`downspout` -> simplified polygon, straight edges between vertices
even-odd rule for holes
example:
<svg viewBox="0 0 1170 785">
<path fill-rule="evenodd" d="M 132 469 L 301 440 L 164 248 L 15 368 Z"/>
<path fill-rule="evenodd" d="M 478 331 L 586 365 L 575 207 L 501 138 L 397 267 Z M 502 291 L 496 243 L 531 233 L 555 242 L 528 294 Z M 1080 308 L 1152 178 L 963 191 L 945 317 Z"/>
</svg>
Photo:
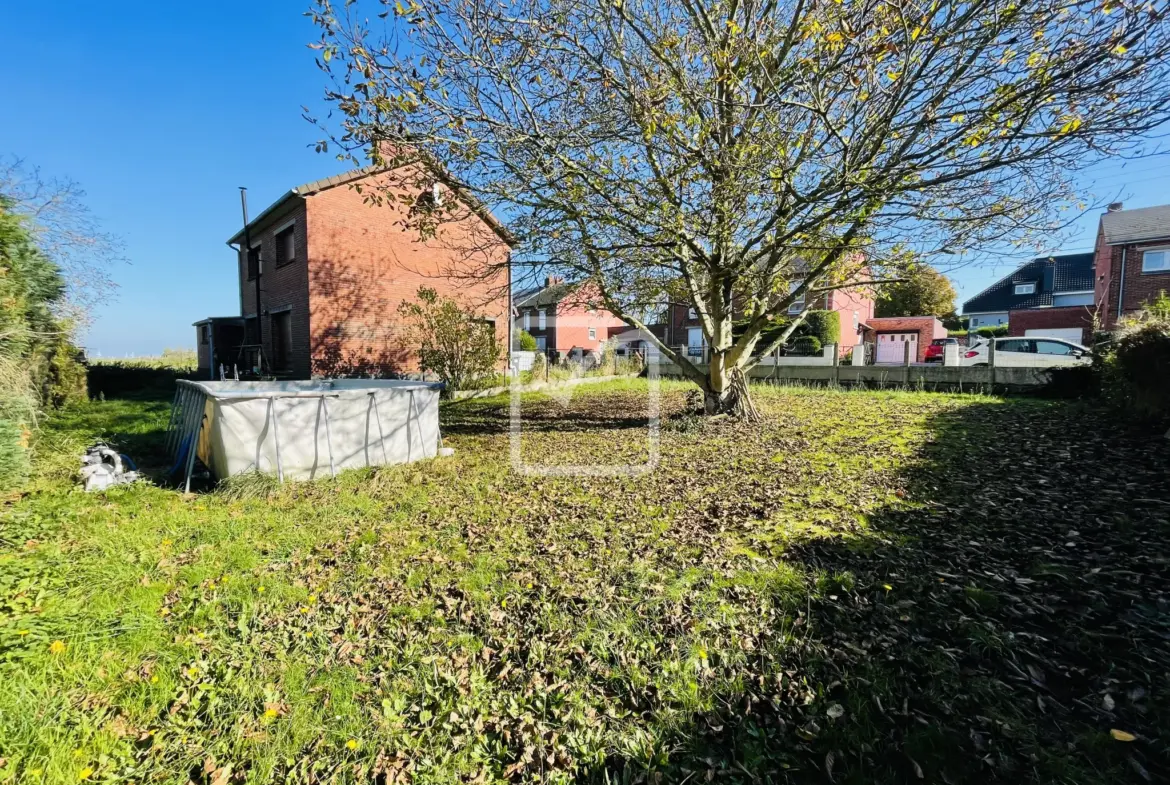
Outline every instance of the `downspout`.
<svg viewBox="0 0 1170 785">
<path fill-rule="evenodd" d="M 1120 320 L 1122 315 L 1126 264 L 1128 246 L 1123 246 L 1122 256 L 1120 269 L 1119 288 L 1116 320 Z"/>
<path fill-rule="evenodd" d="M 209 380 L 216 380 L 215 372 L 216 364 L 215 360 L 214 327 L 214 321 L 209 321 L 207 326 L 208 332 L 209 370 Z"/>
</svg>

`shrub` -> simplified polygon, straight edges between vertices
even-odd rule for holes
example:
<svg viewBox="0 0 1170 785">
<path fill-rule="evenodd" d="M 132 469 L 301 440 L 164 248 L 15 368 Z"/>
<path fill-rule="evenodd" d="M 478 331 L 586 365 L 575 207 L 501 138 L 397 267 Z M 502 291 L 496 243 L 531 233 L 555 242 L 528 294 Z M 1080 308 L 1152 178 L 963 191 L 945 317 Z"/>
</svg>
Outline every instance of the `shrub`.
<svg viewBox="0 0 1170 785">
<path fill-rule="evenodd" d="M 1106 362 L 1132 407 L 1140 416 L 1160 419 L 1170 416 L 1170 322 L 1152 320 L 1123 334 L 1116 342 L 1112 362 Z"/>
<path fill-rule="evenodd" d="M 801 356 L 812 356 L 819 355 L 823 348 L 821 342 L 817 337 L 810 335 L 805 335 L 797 338 L 792 342 L 793 354 Z"/>
<path fill-rule="evenodd" d="M 986 326 L 977 328 L 975 332 L 980 337 L 985 338 L 1000 337 L 1007 336 L 1009 329 L 1007 325 L 999 325 L 995 326 Z"/>
<path fill-rule="evenodd" d="M 535 336 L 524 330 L 519 330 L 516 335 L 517 343 L 520 351 L 536 351 L 537 347 L 537 342 Z"/>
<path fill-rule="evenodd" d="M 434 289 L 419 287 L 415 301 L 403 301 L 399 307 L 399 312 L 407 321 L 407 331 L 418 347 L 420 368 L 423 372 L 436 374 L 446 385 L 447 391 L 465 389 L 480 377 L 495 374 L 502 348 L 496 339 L 495 327 L 464 310 L 454 300 L 440 296 Z"/>
<path fill-rule="evenodd" d="M 800 337 L 808 336 L 816 338 L 822 346 L 840 342 L 840 320 L 837 312 L 824 310 L 810 310 L 805 315 L 804 321 L 798 325 L 789 339 L 790 344 Z M 771 327 L 763 331 L 758 345 L 765 346 L 772 343 L 791 323 L 791 318 L 778 319 Z M 734 325 L 734 331 L 737 337 L 746 325 L 746 320 Z"/>
</svg>

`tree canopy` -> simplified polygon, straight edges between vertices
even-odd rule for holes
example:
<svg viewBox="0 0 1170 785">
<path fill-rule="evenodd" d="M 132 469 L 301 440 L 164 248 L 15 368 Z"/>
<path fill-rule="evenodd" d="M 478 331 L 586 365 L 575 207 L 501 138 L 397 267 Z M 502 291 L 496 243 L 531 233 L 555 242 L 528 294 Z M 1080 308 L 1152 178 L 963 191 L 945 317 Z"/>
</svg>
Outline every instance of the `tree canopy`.
<svg viewBox="0 0 1170 785">
<path fill-rule="evenodd" d="M 916 265 L 903 272 L 901 279 L 884 284 L 878 288 L 876 294 L 875 315 L 879 317 L 891 317 L 929 315 L 944 317 L 954 313 L 956 293 L 949 279 L 929 265 Z"/>
<path fill-rule="evenodd" d="M 318 0 L 312 14 L 321 31 L 319 65 L 331 74 L 339 122 L 321 144 L 393 169 L 412 192 L 439 177 L 505 218 L 518 238 L 512 263 L 595 280 L 606 305 L 630 324 L 671 285 L 680 283 L 702 322 L 712 359 L 705 370 L 665 345 L 659 347 L 706 391 L 709 410 L 734 408 L 734 380 L 773 348 L 760 334 L 806 296 L 861 281 L 941 249 L 964 249 L 1050 230 L 1076 201 L 1070 176 L 1107 155 L 1138 155 L 1142 137 L 1168 118 L 1170 49 L 1165 5 L 1111 0 L 975 0 L 958 4 L 923 0 L 511 0 L 385 0 L 369 4 Z"/>
</svg>

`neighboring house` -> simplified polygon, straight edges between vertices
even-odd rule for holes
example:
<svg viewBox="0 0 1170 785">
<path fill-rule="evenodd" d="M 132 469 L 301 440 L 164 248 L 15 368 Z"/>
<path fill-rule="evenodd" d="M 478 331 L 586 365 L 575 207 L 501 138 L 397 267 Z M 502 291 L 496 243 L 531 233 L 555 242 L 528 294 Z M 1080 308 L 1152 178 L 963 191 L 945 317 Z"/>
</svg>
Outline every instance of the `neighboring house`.
<svg viewBox="0 0 1170 785">
<path fill-rule="evenodd" d="M 875 304 L 870 292 L 862 287 L 834 290 L 820 295 L 810 310 L 825 310 L 837 312 L 840 322 L 840 339 L 842 352 L 862 342 L 862 325 L 873 317 Z M 703 356 L 706 341 L 698 314 L 689 303 L 672 303 L 668 306 L 663 326 L 652 328 L 669 347 L 686 348 L 688 355 L 696 357 Z M 788 309 L 791 315 L 797 315 L 804 310 L 806 301 L 802 298 L 793 302 Z"/>
<path fill-rule="evenodd" d="M 586 354 L 598 352 L 609 337 L 629 329 L 625 322 L 600 306 L 595 290 L 588 284 L 566 283 L 562 277 L 548 276 L 543 287 L 521 291 L 513 296 L 516 327 L 530 333 L 536 340 L 538 350 L 557 360 L 582 358 Z"/>
<path fill-rule="evenodd" d="M 969 328 L 975 330 L 981 327 L 1007 325 L 1011 335 L 1036 335 L 1061 338 L 1083 344 L 1091 340 L 1093 327 L 1094 293 L 1094 253 L 1044 255 L 1031 260 L 964 303 L 963 312 L 969 319 Z"/>
<path fill-rule="evenodd" d="M 265 371 L 293 380 L 325 376 L 396 376 L 418 371 L 416 347 L 407 339 L 398 309 L 403 301 L 413 300 L 423 285 L 455 299 L 494 325 L 499 342 L 506 348 L 510 323 L 506 267 L 511 236 L 483 207 L 437 183 L 413 198 L 389 199 L 374 207 L 354 186 L 361 185 L 365 192 L 388 185 L 388 174 L 368 167 L 292 188 L 227 241 L 237 247 L 240 315 L 197 321 L 201 376 L 217 378 L 220 363 L 229 368 L 238 361 L 242 372 L 254 366 L 262 345 Z M 407 225 L 410 214 L 445 198 L 458 199 L 432 238 L 423 239 L 417 228 Z"/>
<path fill-rule="evenodd" d="M 874 362 L 882 364 L 900 364 L 905 362 L 908 344 L 910 353 L 911 362 L 924 362 L 926 349 L 934 338 L 947 338 L 947 330 L 940 320 L 933 316 L 913 316 L 909 317 L 878 317 L 869 319 L 863 324 L 864 340 L 875 345 Z"/>
<path fill-rule="evenodd" d="M 1124 210 L 1122 203 L 1113 203 L 1100 218 L 1096 247 L 1096 294 L 1102 328 L 1111 329 L 1123 315 L 1132 313 L 1158 296 L 1161 291 L 1170 291 L 1170 205 Z"/>
</svg>

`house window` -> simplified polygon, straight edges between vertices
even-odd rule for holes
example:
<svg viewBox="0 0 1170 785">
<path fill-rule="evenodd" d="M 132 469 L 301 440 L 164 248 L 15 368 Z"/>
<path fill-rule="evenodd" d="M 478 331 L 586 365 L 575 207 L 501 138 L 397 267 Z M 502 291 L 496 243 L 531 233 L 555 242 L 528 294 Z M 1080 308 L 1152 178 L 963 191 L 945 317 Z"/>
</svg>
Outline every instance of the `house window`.
<svg viewBox="0 0 1170 785">
<path fill-rule="evenodd" d="M 798 298 L 793 300 L 790 304 L 788 310 L 789 314 L 799 314 L 804 310 L 805 304 L 805 295 L 802 293 Z"/>
<path fill-rule="evenodd" d="M 276 266 L 279 267 L 295 261 L 295 226 L 290 226 L 275 234 L 276 254 Z"/>
<path fill-rule="evenodd" d="M 588 332 L 588 336 L 590 340 L 596 340 L 597 336 L 596 335 L 596 328 L 589 328 Z"/>
<path fill-rule="evenodd" d="M 1014 285 L 1014 295 L 1026 295 L 1035 294 L 1036 286 L 1035 282 L 1030 282 L 1028 283 L 1018 283 Z"/>
<path fill-rule="evenodd" d="M 1156 250 L 1148 250 L 1143 252 L 1142 273 L 1170 272 L 1170 249 L 1158 249 Z"/>
<path fill-rule="evenodd" d="M 692 320 L 697 318 L 697 312 L 695 308 L 688 308 L 687 318 Z"/>
<path fill-rule="evenodd" d="M 261 255 L 261 247 L 258 245 L 247 250 L 247 280 L 255 280 L 260 273 Z"/>
<path fill-rule="evenodd" d="M 203 345 L 208 345 L 210 341 L 210 331 L 211 327 L 209 323 L 201 325 L 199 330 L 200 342 Z"/>
<path fill-rule="evenodd" d="M 270 320 L 272 332 L 272 362 L 274 370 L 281 372 L 286 372 L 290 370 L 290 359 L 292 339 L 291 312 L 285 311 L 272 314 Z"/>
<path fill-rule="evenodd" d="M 537 313 L 538 315 L 538 329 L 542 330 L 546 329 L 546 313 L 544 309 L 539 309 Z"/>
<path fill-rule="evenodd" d="M 523 329 L 528 332 L 531 328 L 531 311 L 525 311 L 523 315 Z"/>
</svg>

